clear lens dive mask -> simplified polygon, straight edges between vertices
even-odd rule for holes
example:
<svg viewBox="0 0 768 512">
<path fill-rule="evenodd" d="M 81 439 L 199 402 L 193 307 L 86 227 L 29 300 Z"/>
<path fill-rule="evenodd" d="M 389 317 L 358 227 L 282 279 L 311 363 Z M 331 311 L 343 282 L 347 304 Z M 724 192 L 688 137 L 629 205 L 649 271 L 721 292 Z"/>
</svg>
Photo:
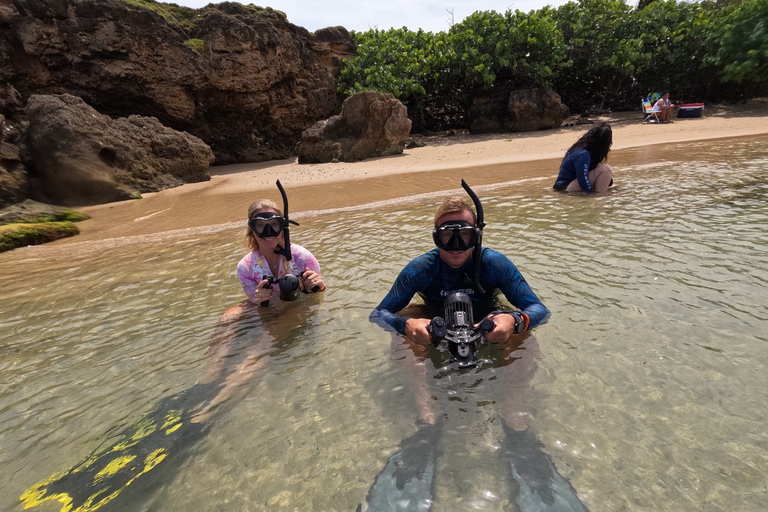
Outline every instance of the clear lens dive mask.
<svg viewBox="0 0 768 512">
<path fill-rule="evenodd" d="M 276 237 L 281 233 L 285 226 L 285 219 L 273 212 L 263 212 L 257 214 L 248 221 L 248 225 L 258 238 L 265 238 Z"/>
<path fill-rule="evenodd" d="M 445 222 L 433 230 L 433 239 L 437 247 L 449 251 L 464 251 L 472 248 L 477 245 L 479 237 L 479 229 L 466 221 L 458 220 L 453 220 Z"/>
</svg>

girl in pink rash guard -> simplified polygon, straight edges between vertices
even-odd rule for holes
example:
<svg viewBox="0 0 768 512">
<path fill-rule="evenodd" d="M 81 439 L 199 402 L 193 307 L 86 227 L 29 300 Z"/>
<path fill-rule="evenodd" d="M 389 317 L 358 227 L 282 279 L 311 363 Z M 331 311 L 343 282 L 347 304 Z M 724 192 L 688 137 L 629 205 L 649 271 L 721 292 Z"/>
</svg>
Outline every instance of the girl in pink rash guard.
<svg viewBox="0 0 768 512">
<path fill-rule="evenodd" d="M 248 210 L 248 226 L 246 234 L 246 242 L 251 251 L 240 260 L 237 267 L 237 273 L 245 294 L 251 302 L 267 305 L 268 302 L 279 300 L 279 287 L 277 280 L 287 274 L 299 276 L 301 286 L 305 292 L 323 292 L 325 288 L 318 261 L 307 249 L 295 244 L 290 244 L 291 261 L 287 259 L 284 254 L 285 238 L 285 218 L 274 202 L 262 198 L 251 204 Z"/>
</svg>

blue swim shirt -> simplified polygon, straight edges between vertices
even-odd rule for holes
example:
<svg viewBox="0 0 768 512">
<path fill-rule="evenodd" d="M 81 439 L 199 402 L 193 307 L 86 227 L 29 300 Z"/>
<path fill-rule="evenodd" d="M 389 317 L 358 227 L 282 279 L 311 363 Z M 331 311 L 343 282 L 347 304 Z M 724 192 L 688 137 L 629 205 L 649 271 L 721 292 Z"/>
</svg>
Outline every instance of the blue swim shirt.
<svg viewBox="0 0 768 512">
<path fill-rule="evenodd" d="M 452 292 L 459 291 L 466 293 L 474 303 L 491 302 L 500 291 L 511 304 L 530 317 L 530 328 L 543 324 L 548 320 L 550 313 L 535 294 L 511 260 L 497 251 L 486 248 L 482 249 L 482 265 L 480 275 L 480 284 L 487 293 L 479 297 L 466 281 L 465 275 L 473 273 L 473 260 L 472 256 L 461 268 L 453 268 L 442 260 L 439 255 L 439 249 L 435 248 L 411 261 L 401 272 L 387 295 L 370 315 L 369 320 L 376 323 L 388 325 L 401 334 L 405 333 L 406 318 L 397 316 L 397 313 L 406 307 L 418 292 L 428 306 L 438 307 L 442 309 L 444 298 Z"/>
</svg>

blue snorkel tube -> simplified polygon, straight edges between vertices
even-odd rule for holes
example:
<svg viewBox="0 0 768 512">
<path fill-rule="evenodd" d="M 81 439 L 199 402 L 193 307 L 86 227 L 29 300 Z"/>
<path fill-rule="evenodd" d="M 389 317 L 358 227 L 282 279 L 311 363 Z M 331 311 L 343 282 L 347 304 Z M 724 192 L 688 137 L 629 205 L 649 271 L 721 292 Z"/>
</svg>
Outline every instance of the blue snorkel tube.
<svg viewBox="0 0 768 512">
<path fill-rule="evenodd" d="M 472 278 L 468 274 L 466 277 L 472 283 L 472 287 L 478 295 L 484 295 L 485 291 L 480 283 L 481 262 L 482 252 L 482 238 L 483 228 L 485 227 L 483 209 L 482 205 L 478 197 L 465 181 L 463 178 L 461 184 L 464 189 L 472 199 L 476 210 L 477 217 L 478 239 L 473 251 L 473 257 L 474 269 Z"/>
</svg>

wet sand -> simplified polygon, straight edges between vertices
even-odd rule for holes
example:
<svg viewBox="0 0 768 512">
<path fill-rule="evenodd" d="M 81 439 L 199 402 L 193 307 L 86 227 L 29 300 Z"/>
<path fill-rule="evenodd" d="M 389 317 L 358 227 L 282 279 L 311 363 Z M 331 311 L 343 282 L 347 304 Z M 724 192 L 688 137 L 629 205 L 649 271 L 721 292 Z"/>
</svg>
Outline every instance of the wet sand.
<svg viewBox="0 0 768 512">
<path fill-rule="evenodd" d="M 459 190 L 462 177 L 473 186 L 533 178 L 547 178 L 554 181 L 561 159 L 568 147 L 592 126 L 588 124 L 543 131 L 509 134 L 469 135 L 464 133 L 418 137 L 426 146 L 404 150 L 402 155 L 371 159 L 357 163 L 298 164 L 296 158 L 269 162 L 211 167 L 211 181 L 144 195 L 143 199 L 82 208 L 92 219 L 78 224 L 82 232 L 79 236 L 54 242 L 62 244 L 156 233 L 243 221 L 250 201 L 266 196 L 282 204 L 274 181 L 279 179 L 288 192 L 291 212 L 300 212 L 305 216 L 315 212 L 434 192 Z M 664 144 L 719 138 L 768 134 L 768 97 L 737 105 L 705 107 L 703 118 L 674 120 L 671 124 L 642 124 L 640 112 L 624 112 L 593 118 L 611 123 L 614 131 L 613 151 L 644 146 L 662 149 Z M 621 180 L 621 168 L 615 168 L 615 178 Z"/>
</svg>

